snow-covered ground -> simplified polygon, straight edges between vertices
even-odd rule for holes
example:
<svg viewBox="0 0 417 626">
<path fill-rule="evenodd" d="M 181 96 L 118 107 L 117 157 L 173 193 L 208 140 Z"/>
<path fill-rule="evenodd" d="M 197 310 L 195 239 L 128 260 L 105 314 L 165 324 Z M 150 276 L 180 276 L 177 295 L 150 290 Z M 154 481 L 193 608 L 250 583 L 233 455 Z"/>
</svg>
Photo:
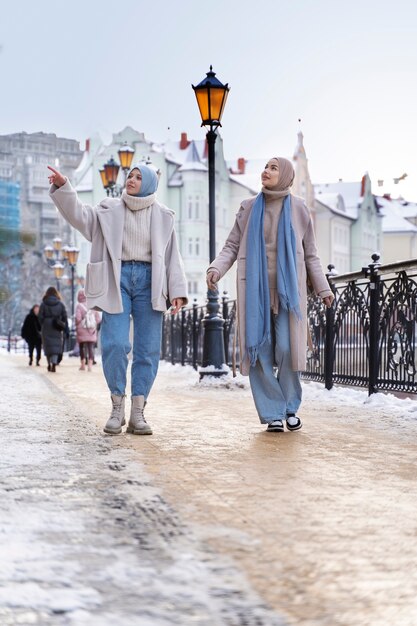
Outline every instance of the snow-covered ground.
<svg viewBox="0 0 417 626">
<path fill-rule="evenodd" d="M 400 398 L 391 393 L 379 392 L 370 396 L 365 388 L 361 389 L 344 386 L 335 386 L 330 390 L 326 390 L 323 383 L 311 381 L 302 381 L 303 393 L 303 403 L 316 402 L 328 407 L 337 405 L 354 408 L 366 406 L 371 408 L 380 409 L 405 416 L 417 417 L 417 396 L 409 398 Z M 163 360 L 160 364 L 159 370 L 172 375 L 176 385 L 185 388 L 198 390 L 200 388 L 209 387 L 230 390 L 250 395 L 250 387 L 249 378 L 238 373 L 234 379 L 231 373 L 220 378 L 208 376 L 199 381 L 198 373 L 190 366 L 173 365 Z"/>
</svg>

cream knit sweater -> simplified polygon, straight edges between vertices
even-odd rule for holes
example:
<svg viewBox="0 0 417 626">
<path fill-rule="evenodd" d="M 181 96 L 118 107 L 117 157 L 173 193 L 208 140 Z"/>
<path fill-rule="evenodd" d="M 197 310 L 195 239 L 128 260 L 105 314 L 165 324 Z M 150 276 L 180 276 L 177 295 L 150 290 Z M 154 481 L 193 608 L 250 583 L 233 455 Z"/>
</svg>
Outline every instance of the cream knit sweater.
<svg viewBox="0 0 417 626">
<path fill-rule="evenodd" d="M 126 206 L 124 227 L 122 245 L 122 261 L 134 260 L 139 261 L 151 262 L 151 237 L 150 232 L 152 205 L 155 200 L 155 194 L 141 198 L 141 197 L 128 195 L 124 189 L 122 195 L 122 199 Z"/>
<path fill-rule="evenodd" d="M 263 188 L 265 199 L 264 226 L 264 233 L 267 261 L 268 275 L 270 294 L 270 302 L 272 311 L 277 315 L 279 308 L 279 301 L 277 289 L 277 242 L 278 224 L 282 209 L 284 198 L 276 192 Z"/>
</svg>

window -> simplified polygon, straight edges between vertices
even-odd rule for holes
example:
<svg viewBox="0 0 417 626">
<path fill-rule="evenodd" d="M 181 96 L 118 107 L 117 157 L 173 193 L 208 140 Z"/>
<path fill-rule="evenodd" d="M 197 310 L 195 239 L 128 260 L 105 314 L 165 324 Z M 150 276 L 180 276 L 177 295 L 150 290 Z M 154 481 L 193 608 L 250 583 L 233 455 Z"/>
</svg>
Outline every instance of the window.
<svg viewBox="0 0 417 626">
<path fill-rule="evenodd" d="M 198 194 L 195 198 L 195 218 L 198 219 L 199 219 L 200 205 L 200 197 Z"/>
<path fill-rule="evenodd" d="M 194 239 L 190 238 L 188 240 L 188 255 L 191 256 L 192 256 L 193 252 L 193 240 Z"/>
<path fill-rule="evenodd" d="M 195 243 L 195 252 L 196 256 L 200 256 L 200 239 L 198 238 L 196 238 Z"/>
<path fill-rule="evenodd" d="M 193 216 L 192 211 L 192 197 L 188 197 L 188 209 L 187 214 L 189 219 L 192 219 Z"/>
</svg>

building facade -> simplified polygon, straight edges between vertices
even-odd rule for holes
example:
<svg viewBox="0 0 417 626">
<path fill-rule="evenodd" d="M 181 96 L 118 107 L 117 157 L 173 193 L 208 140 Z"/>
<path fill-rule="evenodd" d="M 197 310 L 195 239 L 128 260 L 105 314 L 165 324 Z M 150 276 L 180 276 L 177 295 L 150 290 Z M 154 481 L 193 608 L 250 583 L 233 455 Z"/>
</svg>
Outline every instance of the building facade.
<svg viewBox="0 0 417 626">
<path fill-rule="evenodd" d="M 29 308 L 39 301 L 46 287 L 55 282 L 54 275 L 42 258 L 43 248 L 52 242 L 55 237 L 60 236 L 65 243 L 73 244 L 72 230 L 60 216 L 49 197 L 49 188 L 47 164 L 58 167 L 63 173 L 71 177 L 79 164 L 82 156 L 78 141 L 40 132 L 30 134 L 24 132 L 0 136 L 0 184 L 5 188 L 19 187 L 19 221 L 18 226 L 20 233 L 20 279 L 18 283 L 8 284 L 9 300 L 2 303 L 2 314 L 3 324 L 17 332 L 20 327 L 20 323 Z M 13 280 L 8 273 L 4 258 L 2 264 L 3 283 Z M 9 219 L 16 221 L 17 210 L 8 200 Z"/>
</svg>

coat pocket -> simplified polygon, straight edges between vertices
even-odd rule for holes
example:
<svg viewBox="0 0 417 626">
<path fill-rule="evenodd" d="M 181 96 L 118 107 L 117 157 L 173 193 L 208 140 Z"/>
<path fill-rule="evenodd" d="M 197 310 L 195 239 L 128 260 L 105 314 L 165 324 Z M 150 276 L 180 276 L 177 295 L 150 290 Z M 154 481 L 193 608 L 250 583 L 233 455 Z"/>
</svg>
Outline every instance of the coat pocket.
<svg viewBox="0 0 417 626">
<path fill-rule="evenodd" d="M 108 270 L 106 261 L 99 262 L 91 263 L 87 264 L 85 289 L 87 297 L 98 297 L 107 293 L 108 289 Z"/>
</svg>

